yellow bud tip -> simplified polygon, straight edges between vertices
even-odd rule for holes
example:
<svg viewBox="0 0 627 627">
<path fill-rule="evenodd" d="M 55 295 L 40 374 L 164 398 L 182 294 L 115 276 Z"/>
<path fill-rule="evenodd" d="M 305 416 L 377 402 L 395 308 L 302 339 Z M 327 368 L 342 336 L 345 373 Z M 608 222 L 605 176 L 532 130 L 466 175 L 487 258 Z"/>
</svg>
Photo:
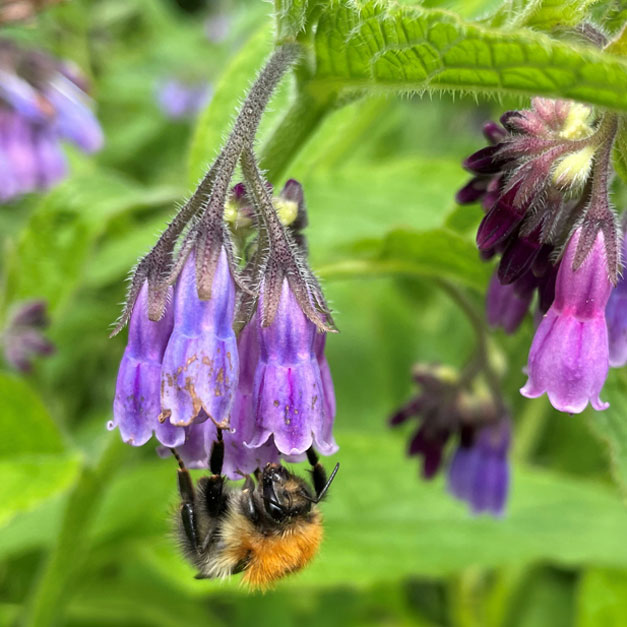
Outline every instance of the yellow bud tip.
<svg viewBox="0 0 627 627">
<path fill-rule="evenodd" d="M 273 203 L 281 222 L 284 226 L 288 226 L 296 220 L 298 212 L 298 204 L 294 201 L 284 199 L 279 197 L 274 197 Z"/>
<path fill-rule="evenodd" d="M 571 140 L 581 139 L 589 136 L 593 130 L 589 123 L 592 112 L 592 108 L 580 103 L 572 103 L 560 133 L 560 137 Z"/>
<path fill-rule="evenodd" d="M 553 181 L 558 187 L 565 188 L 582 186 L 588 179 L 592 165 L 595 152 L 594 147 L 590 146 L 586 146 L 581 150 L 568 154 L 558 162 L 553 172 Z"/>
</svg>

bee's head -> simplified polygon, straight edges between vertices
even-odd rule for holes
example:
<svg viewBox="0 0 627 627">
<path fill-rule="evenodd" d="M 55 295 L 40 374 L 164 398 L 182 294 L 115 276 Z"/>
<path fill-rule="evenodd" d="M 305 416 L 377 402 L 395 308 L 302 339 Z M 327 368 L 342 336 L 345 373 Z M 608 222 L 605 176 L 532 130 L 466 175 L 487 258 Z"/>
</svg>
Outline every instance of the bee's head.
<svg viewBox="0 0 627 627">
<path fill-rule="evenodd" d="M 271 519 L 277 522 L 282 522 L 294 517 L 307 514 L 311 509 L 313 500 L 307 485 L 303 480 L 289 472 L 286 468 L 279 464 L 267 463 L 261 474 L 260 487 L 265 511 Z"/>
</svg>

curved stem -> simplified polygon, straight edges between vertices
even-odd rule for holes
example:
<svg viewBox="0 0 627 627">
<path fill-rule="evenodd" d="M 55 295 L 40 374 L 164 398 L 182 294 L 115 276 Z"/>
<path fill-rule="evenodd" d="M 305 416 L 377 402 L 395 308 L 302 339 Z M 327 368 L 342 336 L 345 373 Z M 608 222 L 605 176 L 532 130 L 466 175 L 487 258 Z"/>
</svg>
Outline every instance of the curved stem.
<svg viewBox="0 0 627 627">
<path fill-rule="evenodd" d="M 445 279 L 435 277 L 434 281 L 458 306 L 464 313 L 474 329 L 477 341 L 477 357 L 489 388 L 494 400 L 499 408 L 503 408 L 503 401 L 501 391 L 501 384 L 498 376 L 492 367 L 489 356 L 488 336 L 482 315 L 478 313 L 477 309 L 464 292 L 457 286 Z"/>
<path fill-rule="evenodd" d="M 93 467 L 85 464 L 77 482 L 68 499 L 56 543 L 47 558 L 39 577 L 35 580 L 30 597 L 30 603 L 26 606 L 20 623 L 21 627 L 47 627 L 61 623 L 65 602 L 70 595 L 72 586 L 87 556 L 92 525 L 105 492 L 106 482 L 110 480 L 127 447 L 120 439 L 112 435 L 98 463 Z"/>
</svg>

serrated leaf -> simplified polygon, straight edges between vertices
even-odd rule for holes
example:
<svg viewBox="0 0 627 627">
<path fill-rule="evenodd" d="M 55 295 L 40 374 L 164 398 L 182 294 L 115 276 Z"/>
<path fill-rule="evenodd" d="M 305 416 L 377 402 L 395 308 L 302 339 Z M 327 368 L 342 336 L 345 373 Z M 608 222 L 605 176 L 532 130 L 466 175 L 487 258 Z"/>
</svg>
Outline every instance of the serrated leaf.
<svg viewBox="0 0 627 627">
<path fill-rule="evenodd" d="M 587 420 L 593 433 L 607 446 L 611 467 L 612 475 L 624 496 L 627 500 L 627 372 L 623 369 L 612 369 L 602 392 L 603 400 L 609 401 L 610 406 L 607 410 L 600 412 L 588 411 Z"/>
<path fill-rule="evenodd" d="M 277 27 L 277 41 L 280 42 L 295 38 L 304 29 L 309 0 L 274 0 L 274 8 Z"/>
<path fill-rule="evenodd" d="M 530 27 L 538 30 L 549 31 L 558 27 L 562 28 L 576 25 L 586 17 L 589 8 L 599 0 L 515 0 L 506 2 L 495 14 L 490 20 L 492 26 L 504 26 L 510 28 Z"/>
<path fill-rule="evenodd" d="M 541 95 L 575 99 L 620 110 L 627 110 L 627 61 L 592 48 L 561 42 L 530 30 L 513 31 L 485 28 L 473 23 L 465 23 L 452 13 L 439 10 L 389 5 L 369 1 L 359 4 L 329 3 L 319 21 L 315 39 L 316 73 L 312 83 L 318 88 L 408 91 L 438 90 L 447 89 L 495 94 Z"/>
</svg>

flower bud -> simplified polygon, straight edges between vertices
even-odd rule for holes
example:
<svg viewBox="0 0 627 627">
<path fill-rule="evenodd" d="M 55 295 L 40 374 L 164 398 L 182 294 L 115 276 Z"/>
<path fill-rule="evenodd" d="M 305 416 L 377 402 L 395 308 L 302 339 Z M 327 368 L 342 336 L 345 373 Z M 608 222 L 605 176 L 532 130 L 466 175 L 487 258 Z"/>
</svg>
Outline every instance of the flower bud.
<svg viewBox="0 0 627 627">
<path fill-rule="evenodd" d="M 595 146 L 589 145 L 575 152 L 569 153 L 558 162 L 553 171 L 553 182 L 562 189 L 582 187 L 588 179 L 591 171 L 595 152 Z"/>
</svg>

